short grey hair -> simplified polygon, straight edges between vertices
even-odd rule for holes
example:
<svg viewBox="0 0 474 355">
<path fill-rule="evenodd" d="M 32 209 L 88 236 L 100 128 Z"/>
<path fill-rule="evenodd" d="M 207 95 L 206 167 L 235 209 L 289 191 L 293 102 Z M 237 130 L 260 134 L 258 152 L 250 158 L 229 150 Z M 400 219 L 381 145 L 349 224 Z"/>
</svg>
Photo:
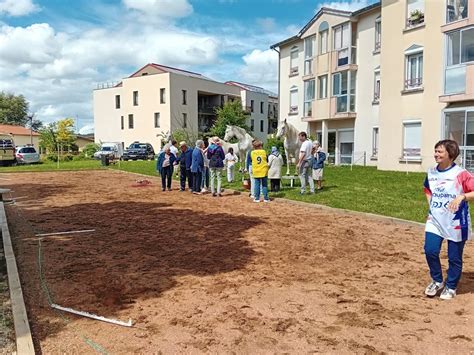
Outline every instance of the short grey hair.
<svg viewBox="0 0 474 355">
<path fill-rule="evenodd" d="M 319 141 L 315 140 L 314 142 L 313 140 L 313 146 L 321 146 Z"/>
<path fill-rule="evenodd" d="M 204 141 L 200 139 L 196 141 L 196 145 L 195 146 L 199 148 L 203 145 L 204 145 Z"/>
</svg>

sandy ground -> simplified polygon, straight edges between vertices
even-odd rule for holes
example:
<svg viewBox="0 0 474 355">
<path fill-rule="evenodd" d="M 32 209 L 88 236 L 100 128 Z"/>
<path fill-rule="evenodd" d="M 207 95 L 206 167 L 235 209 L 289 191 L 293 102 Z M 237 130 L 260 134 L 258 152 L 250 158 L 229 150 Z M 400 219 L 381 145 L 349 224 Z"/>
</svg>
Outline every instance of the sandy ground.
<svg viewBox="0 0 474 355">
<path fill-rule="evenodd" d="M 464 271 L 457 298 L 451 301 L 424 298 L 423 293 L 429 277 L 422 250 L 423 232 L 418 228 L 298 206 L 282 201 L 254 204 L 245 196 L 226 191 L 224 197 L 194 196 L 187 192 L 162 192 L 157 178 L 149 187 L 132 187 L 138 177 L 127 173 L 104 171 L 100 172 L 48 173 L 8 175 L 11 181 L 6 181 L 18 198 L 16 206 L 8 206 L 8 217 L 16 247 L 26 300 L 37 349 L 45 353 L 94 353 L 90 340 L 110 353 L 385 353 L 474 353 L 474 249 L 472 243 L 466 245 Z M 34 233 L 96 228 L 94 233 L 44 238 L 42 242 L 44 273 L 55 303 L 64 306 L 134 323 L 134 328 L 121 327 L 71 315 L 66 322 L 50 308 L 40 284 L 38 268 L 38 241 Z"/>
</svg>

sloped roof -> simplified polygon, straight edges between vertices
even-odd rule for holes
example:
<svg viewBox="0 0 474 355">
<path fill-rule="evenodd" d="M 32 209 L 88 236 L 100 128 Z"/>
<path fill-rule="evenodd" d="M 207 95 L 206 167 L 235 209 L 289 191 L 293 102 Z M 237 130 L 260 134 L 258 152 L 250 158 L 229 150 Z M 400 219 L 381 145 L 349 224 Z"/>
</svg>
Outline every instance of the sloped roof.
<svg viewBox="0 0 474 355">
<path fill-rule="evenodd" d="M 163 72 L 172 73 L 185 76 L 199 78 L 208 80 L 212 80 L 211 79 L 206 77 L 201 74 L 181 69 L 163 65 L 154 63 L 149 63 L 144 66 L 131 75 L 130 74 L 129 78 L 134 77 L 138 73 L 149 66 L 150 66 Z"/>
<path fill-rule="evenodd" d="M 270 46 L 271 50 L 281 46 L 292 42 L 301 38 L 302 36 L 317 20 L 320 17 L 324 14 L 329 14 L 341 16 L 349 18 L 360 15 L 371 10 L 381 6 L 381 2 L 379 1 L 375 3 L 363 8 L 353 12 L 323 7 L 317 12 L 303 28 L 299 31 L 297 35 L 291 37 Z"/>
<path fill-rule="evenodd" d="M 30 136 L 31 132 L 30 129 L 20 126 L 12 125 L 0 124 L 0 133 L 6 133 L 10 134 L 14 136 Z M 33 131 L 32 134 L 34 136 L 39 136 L 38 132 Z"/>
<path fill-rule="evenodd" d="M 271 97 L 278 97 L 278 95 L 272 92 L 261 87 L 256 86 L 248 84 L 238 82 L 234 81 L 226 81 L 225 84 L 239 87 L 245 90 L 253 92 L 265 94 Z"/>
</svg>

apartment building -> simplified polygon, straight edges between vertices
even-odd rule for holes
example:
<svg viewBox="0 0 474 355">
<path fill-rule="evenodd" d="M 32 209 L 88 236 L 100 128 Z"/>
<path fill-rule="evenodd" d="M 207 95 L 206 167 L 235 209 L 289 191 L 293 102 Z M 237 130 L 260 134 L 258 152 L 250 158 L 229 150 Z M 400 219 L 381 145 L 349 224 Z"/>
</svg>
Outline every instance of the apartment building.
<svg viewBox="0 0 474 355">
<path fill-rule="evenodd" d="M 217 118 L 215 109 L 223 106 L 226 101 L 240 99 L 245 110 L 253 104 L 254 110 L 250 114 L 248 125 L 255 121 L 254 131 L 248 133 L 266 141 L 269 120 L 267 109 L 270 95 L 264 89 L 235 82 L 221 83 L 210 79 L 200 74 L 166 66 L 151 63 L 146 65 L 133 74 L 114 85 L 103 85 L 94 90 L 94 109 L 95 141 L 120 141 L 125 147 L 135 141 L 150 142 L 156 150 L 160 149 L 161 139 L 158 135 L 163 132 L 185 129 L 196 136 L 200 133 L 208 132 Z"/>
<path fill-rule="evenodd" d="M 302 30 L 295 36 L 271 46 L 279 53 L 279 82 L 280 118 L 285 118 L 299 130 L 306 131 L 312 136 L 318 139 L 329 153 L 330 161 L 336 164 L 376 164 L 373 158 L 372 141 L 373 129 L 378 127 L 379 111 L 379 88 L 377 81 L 380 76 L 380 4 L 375 4 L 354 13 L 326 8 L 321 8 Z"/>
<path fill-rule="evenodd" d="M 280 116 L 319 139 L 336 164 L 376 164 L 379 169 L 392 170 L 424 171 L 433 164 L 433 146 L 438 140 L 446 138 L 456 139 L 463 151 L 459 162 L 469 169 L 474 169 L 474 0 L 383 0 L 358 11 L 348 12 L 322 8 L 297 35 L 271 47 L 280 52 L 279 75 Z"/>
<path fill-rule="evenodd" d="M 278 111 L 274 108 L 278 106 L 278 100 L 277 95 L 260 87 L 232 81 L 228 81 L 226 84 L 238 87 L 240 90 L 240 96 L 244 107 L 249 116 L 247 123 L 247 125 L 250 129 L 250 134 L 254 137 L 264 142 L 266 141 L 269 133 L 273 133 L 276 129 L 278 124 L 278 117 L 274 116 Z"/>
</svg>

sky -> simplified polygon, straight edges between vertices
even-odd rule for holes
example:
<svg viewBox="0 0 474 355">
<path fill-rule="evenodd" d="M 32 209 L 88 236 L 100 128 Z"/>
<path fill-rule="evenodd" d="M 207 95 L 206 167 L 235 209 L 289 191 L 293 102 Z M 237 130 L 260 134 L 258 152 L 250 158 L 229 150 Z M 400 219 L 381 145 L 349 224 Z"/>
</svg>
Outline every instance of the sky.
<svg viewBox="0 0 474 355">
<path fill-rule="evenodd" d="M 278 55 L 268 47 L 296 34 L 322 6 L 346 10 L 357 10 L 374 2 L 374 0 L 118 0 L 0 0 L 0 91 L 25 96 L 35 117 L 46 123 L 69 117 L 74 118 L 81 133 L 93 132 L 93 91 L 99 83 L 119 81 L 147 63 L 157 63 L 198 72 L 217 81 L 238 81 L 263 87 L 274 92 L 278 92 Z"/>
</svg>

